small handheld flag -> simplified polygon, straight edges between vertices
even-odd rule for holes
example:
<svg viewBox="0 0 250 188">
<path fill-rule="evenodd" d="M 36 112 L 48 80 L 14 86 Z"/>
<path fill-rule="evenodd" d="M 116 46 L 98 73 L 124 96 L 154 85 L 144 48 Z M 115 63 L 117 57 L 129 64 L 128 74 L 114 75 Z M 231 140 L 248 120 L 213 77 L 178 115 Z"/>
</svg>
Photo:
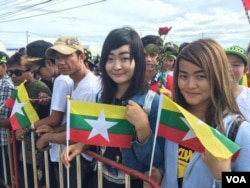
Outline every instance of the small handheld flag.
<svg viewBox="0 0 250 188">
<path fill-rule="evenodd" d="M 16 130 L 22 128 L 26 128 L 30 126 L 35 122 L 39 120 L 39 115 L 38 117 L 37 113 L 29 100 L 29 98 L 28 94 L 24 85 L 24 83 L 23 83 L 19 85 L 16 90 L 13 91 L 10 97 L 6 100 L 5 105 L 13 109 L 12 110 L 10 117 L 9 117 L 11 125 L 13 130 Z"/>
<path fill-rule="evenodd" d="M 112 105 L 95 103 L 70 100 L 70 112 L 69 123 L 70 129 L 69 138 L 70 140 L 87 144 L 92 145 L 106 146 L 113 147 L 130 148 L 132 139 L 133 129 L 134 127 L 126 120 L 125 116 L 125 112 L 126 108 L 123 106 Z"/>
<path fill-rule="evenodd" d="M 161 95 L 160 103 L 161 105 L 161 110 L 158 116 L 159 121 L 158 128 L 158 135 L 172 141 L 189 148 L 199 152 L 203 152 L 205 148 L 216 157 L 220 159 L 228 159 L 240 149 L 240 147 L 218 131 L 193 115 L 166 96 Z"/>
</svg>

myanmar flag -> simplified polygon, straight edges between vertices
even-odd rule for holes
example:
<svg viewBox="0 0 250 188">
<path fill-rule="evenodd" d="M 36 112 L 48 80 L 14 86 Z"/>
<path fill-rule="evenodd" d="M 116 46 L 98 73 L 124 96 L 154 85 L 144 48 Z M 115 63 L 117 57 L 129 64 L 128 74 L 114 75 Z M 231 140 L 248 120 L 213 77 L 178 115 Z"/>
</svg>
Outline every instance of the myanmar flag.
<svg viewBox="0 0 250 188">
<path fill-rule="evenodd" d="M 245 73 L 241 79 L 240 78 L 239 85 L 242 85 L 248 87 L 248 83 L 247 76 Z"/>
<path fill-rule="evenodd" d="M 250 1 L 248 0 L 242 0 L 243 4 L 243 5 L 245 9 L 246 14 L 249 21 L 250 23 Z"/>
<path fill-rule="evenodd" d="M 91 145 L 105 146 L 114 147 L 129 148 L 131 147 L 132 137 L 134 127 L 126 120 L 125 116 L 125 112 L 126 108 L 123 106 L 111 105 L 96 103 L 77 101 L 73 100 L 69 100 L 69 123 L 68 127 L 69 133 L 69 138 L 67 139 L 77 142 L 79 142 Z"/>
<path fill-rule="evenodd" d="M 16 89 L 12 91 L 14 92 L 11 93 L 11 97 L 10 95 L 5 102 L 5 106 L 7 106 L 9 108 L 13 108 L 15 101 L 15 99 L 17 95 L 17 90 Z"/>
<path fill-rule="evenodd" d="M 159 109 L 160 113 L 158 115 L 158 135 L 172 141 L 191 149 L 199 152 L 203 152 L 205 147 L 211 154 L 220 159 L 228 159 L 241 148 L 218 131 L 196 117 L 174 102 L 169 98 L 161 94 Z"/>
<path fill-rule="evenodd" d="M 22 128 L 26 128 L 30 126 L 39 119 L 37 113 L 31 103 L 30 103 L 28 94 L 24 85 L 24 83 L 23 83 L 19 85 L 16 90 L 13 91 L 10 97 L 6 100 L 5 105 L 6 103 L 8 107 L 12 107 L 12 111 L 10 116 L 9 119 L 13 130 L 16 130 Z"/>
</svg>

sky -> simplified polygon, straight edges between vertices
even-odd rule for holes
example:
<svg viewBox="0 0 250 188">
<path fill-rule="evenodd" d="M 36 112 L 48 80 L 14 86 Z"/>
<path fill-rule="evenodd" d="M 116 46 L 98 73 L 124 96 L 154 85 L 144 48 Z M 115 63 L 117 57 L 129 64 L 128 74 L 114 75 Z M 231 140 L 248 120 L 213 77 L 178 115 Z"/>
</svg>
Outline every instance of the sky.
<svg viewBox="0 0 250 188">
<path fill-rule="evenodd" d="M 66 35 L 76 36 L 84 46 L 89 47 L 93 55 L 99 53 L 106 36 L 113 29 L 125 26 L 129 26 L 135 29 L 141 37 L 149 34 L 158 35 L 158 28 L 166 26 L 172 28 L 165 40 L 166 42 L 171 41 L 179 45 L 184 42 L 190 42 L 197 39 L 210 37 L 214 39 L 224 47 L 236 44 L 246 49 L 250 40 L 250 24 L 245 12 L 242 0 L 142 0 L 31 0 L 0 0 L 1 13 L 0 14 L 0 42 L 8 49 L 18 49 L 25 46 L 30 42 L 37 40 L 45 40 L 53 43 L 59 36 Z"/>
</svg>

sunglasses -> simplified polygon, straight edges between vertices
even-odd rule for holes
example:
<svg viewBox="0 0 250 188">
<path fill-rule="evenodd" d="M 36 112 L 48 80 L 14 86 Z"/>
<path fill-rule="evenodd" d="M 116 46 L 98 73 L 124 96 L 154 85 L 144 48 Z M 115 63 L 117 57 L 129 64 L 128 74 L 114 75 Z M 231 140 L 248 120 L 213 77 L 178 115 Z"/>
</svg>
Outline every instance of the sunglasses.
<svg viewBox="0 0 250 188">
<path fill-rule="evenodd" d="M 18 69 L 14 70 L 7 70 L 8 77 L 9 75 L 11 77 L 14 73 L 15 75 L 16 76 L 22 76 L 23 73 L 31 70 L 29 69 L 23 70 Z"/>
</svg>

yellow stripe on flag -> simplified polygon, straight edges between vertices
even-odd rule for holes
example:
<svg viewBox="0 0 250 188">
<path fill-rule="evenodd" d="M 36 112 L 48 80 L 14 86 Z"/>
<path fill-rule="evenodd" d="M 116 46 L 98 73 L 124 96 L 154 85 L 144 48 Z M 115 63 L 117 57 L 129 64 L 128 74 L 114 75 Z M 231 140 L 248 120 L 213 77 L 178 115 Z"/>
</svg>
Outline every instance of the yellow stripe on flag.
<svg viewBox="0 0 250 188">
<path fill-rule="evenodd" d="M 205 148 L 216 157 L 220 159 L 227 159 L 231 157 L 232 156 L 232 152 L 220 141 L 212 131 L 209 125 L 208 125 L 180 106 L 172 101 L 170 98 L 166 97 L 165 98 L 163 106 L 165 104 L 164 108 L 177 112 L 182 113 L 185 118 L 187 121 L 190 127 L 195 133 L 195 134 Z M 218 134 L 222 134 L 219 131 Z"/>
<path fill-rule="evenodd" d="M 70 113 L 72 114 L 76 114 L 81 115 L 83 114 L 87 116 L 92 116 L 97 117 L 99 116 L 101 111 L 105 109 L 104 113 L 106 118 L 119 119 L 125 119 L 126 107 L 122 106 L 112 105 L 108 104 L 104 104 L 91 102 L 85 102 L 81 101 L 71 100 L 71 104 Z"/>
<path fill-rule="evenodd" d="M 39 120 L 39 118 L 34 108 L 29 100 L 29 97 L 26 89 L 24 85 L 24 83 L 23 83 L 21 84 L 17 87 L 18 92 L 17 93 L 17 94 L 20 101 L 20 102 L 25 103 L 24 107 L 23 107 L 26 114 L 31 123 L 33 123 Z"/>
<path fill-rule="evenodd" d="M 226 147 L 225 146 L 213 133 L 210 127 L 202 121 L 198 119 L 193 115 L 181 109 L 180 110 L 186 118 L 189 124 L 192 128 L 196 135 L 199 139 L 202 144 L 203 145 L 204 145 L 206 149 L 216 157 L 220 159 L 227 159 L 231 157 L 232 155 L 231 151 Z M 216 133 L 220 134 L 222 133 L 218 132 Z"/>
<path fill-rule="evenodd" d="M 180 112 L 176 105 L 175 104 L 172 100 L 173 99 L 168 98 L 170 97 L 165 96 L 163 97 L 166 99 L 162 100 L 162 107 L 161 108 L 169 110 L 175 112 Z"/>
<path fill-rule="evenodd" d="M 248 75 L 244 74 L 240 81 L 241 83 L 240 84 L 247 87 L 248 85 L 247 80 L 247 76 Z"/>
</svg>

